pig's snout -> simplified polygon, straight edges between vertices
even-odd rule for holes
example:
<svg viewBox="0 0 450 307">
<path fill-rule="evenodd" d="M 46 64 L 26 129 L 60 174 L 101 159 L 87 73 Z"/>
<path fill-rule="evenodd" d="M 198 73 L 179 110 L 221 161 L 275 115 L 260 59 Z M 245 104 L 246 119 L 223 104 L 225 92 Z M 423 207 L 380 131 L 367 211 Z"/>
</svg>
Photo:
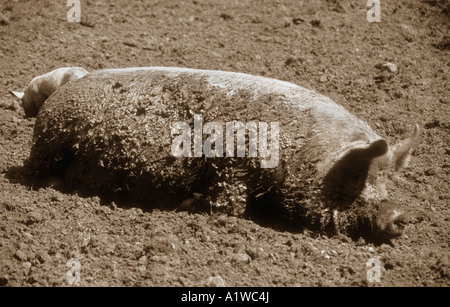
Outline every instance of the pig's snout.
<svg viewBox="0 0 450 307">
<path fill-rule="evenodd" d="M 399 209 L 393 208 L 385 203 L 383 204 L 388 208 L 384 208 L 381 210 L 379 218 L 377 220 L 379 231 L 382 237 L 388 238 L 388 239 L 400 236 L 403 234 L 405 228 L 408 223 L 408 218 L 406 214 Z"/>
<path fill-rule="evenodd" d="M 394 212 L 391 216 L 389 221 L 385 230 L 388 236 L 393 237 L 399 236 L 403 234 L 405 228 L 408 222 L 407 219 L 406 214 L 405 214 L 398 210 L 393 210 Z"/>
</svg>

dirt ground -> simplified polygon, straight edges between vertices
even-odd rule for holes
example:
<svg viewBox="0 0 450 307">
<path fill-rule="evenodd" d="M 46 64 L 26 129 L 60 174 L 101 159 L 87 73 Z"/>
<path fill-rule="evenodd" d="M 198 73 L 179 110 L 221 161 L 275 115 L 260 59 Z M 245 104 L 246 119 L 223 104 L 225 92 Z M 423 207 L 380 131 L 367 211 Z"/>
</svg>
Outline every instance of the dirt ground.
<svg viewBox="0 0 450 307">
<path fill-rule="evenodd" d="M 366 18 L 366 0 L 321 0 L 235 1 L 231 0 L 141 1 L 81 1 L 81 23 L 69 23 L 66 18 L 69 8 L 64 1 L 0 0 L 0 286 L 186 286 L 222 285 L 231 286 L 450 286 L 450 111 L 449 88 L 450 6 L 448 1 L 381 0 L 381 23 L 369 23 Z M 27 119 L 7 90 L 22 90 L 33 77 L 63 66 L 80 66 L 90 71 L 104 68 L 142 66 L 177 66 L 194 68 L 228 70 L 266 76 L 295 83 L 327 95 L 367 122 L 391 144 L 408 137 L 417 122 L 423 130 L 422 140 L 413 153 L 409 168 L 402 172 L 390 196 L 400 200 L 412 218 L 402 237 L 378 246 L 345 238 L 325 237 L 309 231 L 301 233 L 284 232 L 235 217 L 118 207 L 113 203 L 103 203 L 98 197 L 84 198 L 76 194 L 64 194 L 57 189 L 57 181 L 44 188 L 30 186 L 21 167 L 30 154 L 34 119 Z M 368 281 L 366 263 L 372 258 L 380 259 L 381 282 Z M 73 258 L 78 260 L 81 283 L 66 278 Z M 397 72 L 381 66 L 388 62 L 395 63 Z"/>
</svg>

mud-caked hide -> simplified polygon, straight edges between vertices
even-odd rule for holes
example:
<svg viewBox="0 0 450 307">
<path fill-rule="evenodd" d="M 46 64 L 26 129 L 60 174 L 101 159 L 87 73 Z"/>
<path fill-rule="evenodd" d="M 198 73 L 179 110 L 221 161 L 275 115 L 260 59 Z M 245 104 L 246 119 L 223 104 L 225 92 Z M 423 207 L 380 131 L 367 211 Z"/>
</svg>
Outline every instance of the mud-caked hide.
<svg viewBox="0 0 450 307">
<path fill-rule="evenodd" d="M 29 163 L 39 176 L 54 175 L 62 176 L 68 186 L 108 198 L 140 203 L 150 207 L 178 208 L 181 204 L 191 210 L 223 211 L 237 215 L 246 215 L 263 220 L 276 220 L 282 224 L 334 233 L 341 232 L 356 237 L 360 235 L 394 237 L 402 232 L 402 214 L 388 198 L 385 187 L 388 172 L 398 170 L 405 164 L 419 133 L 417 127 L 413 137 L 392 148 L 366 124 L 326 97 L 294 84 L 272 79 L 230 72 L 153 67 L 109 70 L 93 72 L 55 92 L 45 103 L 36 121 L 33 146 Z M 268 123 L 269 136 L 274 134 L 269 123 L 278 123 L 279 156 L 274 167 L 260 167 L 269 157 L 249 156 L 249 135 L 245 157 L 227 157 L 225 149 L 222 157 L 196 157 L 193 142 L 190 156 L 174 156 L 172 148 L 175 137 L 172 130 L 176 123 L 187 123 L 192 130 L 189 136 L 195 138 L 195 116 L 201 118 L 203 127 L 212 122 L 223 126 L 223 143 L 226 139 L 226 123 Z M 205 133 L 201 137 L 202 145 L 212 135 Z"/>
</svg>

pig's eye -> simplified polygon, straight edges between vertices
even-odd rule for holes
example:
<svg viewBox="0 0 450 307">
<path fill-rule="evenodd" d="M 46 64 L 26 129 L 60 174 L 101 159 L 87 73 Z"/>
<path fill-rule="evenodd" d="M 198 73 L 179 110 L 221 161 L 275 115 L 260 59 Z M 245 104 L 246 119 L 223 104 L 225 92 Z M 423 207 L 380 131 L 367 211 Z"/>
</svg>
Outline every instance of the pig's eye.
<svg viewBox="0 0 450 307">
<path fill-rule="evenodd" d="M 383 170 L 380 170 L 379 165 L 377 162 L 378 161 L 373 161 L 369 168 L 367 179 L 367 182 L 374 185 L 376 182 L 379 176 L 382 176 Z"/>
<path fill-rule="evenodd" d="M 383 156 L 376 158 L 373 162 L 373 164 L 377 164 L 376 165 L 378 172 L 383 172 L 390 168 L 389 165 L 389 160 L 388 155 L 383 155 Z"/>
</svg>

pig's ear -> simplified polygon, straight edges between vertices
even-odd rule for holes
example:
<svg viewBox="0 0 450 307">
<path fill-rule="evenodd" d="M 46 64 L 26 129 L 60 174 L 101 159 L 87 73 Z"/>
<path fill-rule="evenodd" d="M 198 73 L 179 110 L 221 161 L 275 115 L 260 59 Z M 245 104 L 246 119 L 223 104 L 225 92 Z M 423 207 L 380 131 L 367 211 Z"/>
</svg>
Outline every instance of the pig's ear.
<svg viewBox="0 0 450 307">
<path fill-rule="evenodd" d="M 394 166 L 395 170 L 396 171 L 406 166 L 409 160 L 411 152 L 418 142 L 420 137 L 420 130 L 418 125 L 416 125 L 412 136 L 409 138 L 393 146 L 391 151 L 392 153 L 391 158 L 391 162 Z"/>
<path fill-rule="evenodd" d="M 366 159 L 371 160 L 377 157 L 384 155 L 388 150 L 388 146 L 387 142 L 383 139 L 378 140 L 371 143 L 364 149 L 354 150 L 358 152 L 358 156 L 362 159 Z"/>
<path fill-rule="evenodd" d="M 387 143 L 384 139 L 380 139 L 367 144 L 367 145 L 362 148 L 357 148 L 350 151 L 338 161 L 334 165 L 324 178 L 324 192 L 333 199 L 340 198 L 352 202 L 363 190 L 368 179 L 372 163 L 375 159 L 384 155 L 387 153 L 389 148 Z"/>
<path fill-rule="evenodd" d="M 350 151 L 342 158 L 335 164 L 332 170 L 338 171 L 338 173 L 347 174 L 351 174 L 353 171 L 362 172 L 360 171 L 367 172 L 371 164 L 374 159 L 384 155 L 387 153 L 389 148 L 387 143 L 384 139 L 380 139 L 367 144 L 364 148 L 357 148 Z"/>
<path fill-rule="evenodd" d="M 22 100 L 23 96 L 24 96 L 24 92 L 20 92 L 9 90 L 8 91 L 9 93 L 20 100 Z"/>
</svg>

